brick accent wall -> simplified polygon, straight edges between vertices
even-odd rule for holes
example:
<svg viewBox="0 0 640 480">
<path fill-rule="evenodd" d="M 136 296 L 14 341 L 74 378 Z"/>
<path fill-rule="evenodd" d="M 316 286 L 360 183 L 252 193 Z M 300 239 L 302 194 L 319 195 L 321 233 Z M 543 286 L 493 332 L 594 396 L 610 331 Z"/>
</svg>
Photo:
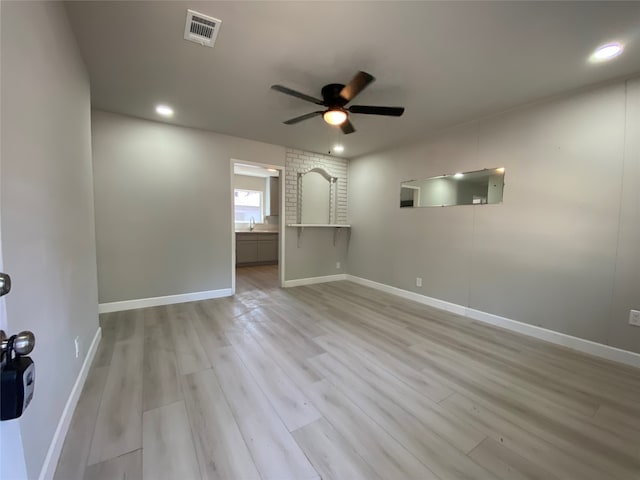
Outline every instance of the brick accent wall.
<svg viewBox="0 0 640 480">
<path fill-rule="evenodd" d="M 294 149 L 287 149 L 285 164 L 286 169 L 285 186 L 285 207 L 286 223 L 298 223 L 298 173 L 303 173 L 315 168 L 321 168 L 334 177 L 338 177 L 336 190 L 337 198 L 337 203 L 335 223 L 340 224 L 347 224 L 347 202 L 348 180 L 348 161 L 342 158 Z"/>
</svg>

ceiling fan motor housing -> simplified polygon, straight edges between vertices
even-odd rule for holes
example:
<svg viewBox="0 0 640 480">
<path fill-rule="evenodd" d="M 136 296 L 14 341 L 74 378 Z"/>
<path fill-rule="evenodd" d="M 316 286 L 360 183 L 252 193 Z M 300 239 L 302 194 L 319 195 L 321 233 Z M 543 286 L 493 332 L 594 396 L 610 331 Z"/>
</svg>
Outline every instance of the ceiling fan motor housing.
<svg viewBox="0 0 640 480">
<path fill-rule="evenodd" d="M 346 85 L 342 84 L 339 84 L 329 84 L 324 86 L 321 91 L 322 96 L 325 103 L 328 107 L 343 107 L 347 102 L 347 100 L 341 97 L 340 93 Z"/>
</svg>

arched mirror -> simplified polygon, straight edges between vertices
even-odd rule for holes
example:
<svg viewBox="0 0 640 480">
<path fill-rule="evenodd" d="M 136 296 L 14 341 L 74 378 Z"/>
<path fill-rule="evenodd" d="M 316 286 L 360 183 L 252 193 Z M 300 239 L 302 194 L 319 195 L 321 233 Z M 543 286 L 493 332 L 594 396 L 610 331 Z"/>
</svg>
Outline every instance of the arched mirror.
<svg viewBox="0 0 640 480">
<path fill-rule="evenodd" d="M 331 224 L 336 222 L 336 195 L 337 179 L 321 168 L 315 168 L 306 172 L 298 174 L 298 223 L 303 224 Z"/>
</svg>

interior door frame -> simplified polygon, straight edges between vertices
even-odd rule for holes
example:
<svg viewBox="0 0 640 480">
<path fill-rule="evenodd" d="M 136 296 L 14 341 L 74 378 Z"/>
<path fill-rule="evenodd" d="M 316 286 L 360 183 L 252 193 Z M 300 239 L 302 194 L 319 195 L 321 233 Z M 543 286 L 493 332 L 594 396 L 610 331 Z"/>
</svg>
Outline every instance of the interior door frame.
<svg viewBox="0 0 640 480">
<path fill-rule="evenodd" d="M 279 286 L 284 289 L 285 275 L 285 183 L 285 166 L 281 165 L 269 164 L 232 158 L 230 160 L 230 194 L 231 206 L 230 211 L 232 256 L 231 257 L 231 275 L 232 280 L 231 285 L 232 294 L 235 294 L 236 288 L 236 252 L 235 229 L 234 192 L 234 165 L 237 163 L 256 166 L 268 169 L 274 169 L 279 171 L 279 194 L 280 198 L 278 214 L 279 216 L 279 233 L 278 238 L 279 244 L 278 248 L 279 256 L 278 260 L 279 280 Z"/>
</svg>

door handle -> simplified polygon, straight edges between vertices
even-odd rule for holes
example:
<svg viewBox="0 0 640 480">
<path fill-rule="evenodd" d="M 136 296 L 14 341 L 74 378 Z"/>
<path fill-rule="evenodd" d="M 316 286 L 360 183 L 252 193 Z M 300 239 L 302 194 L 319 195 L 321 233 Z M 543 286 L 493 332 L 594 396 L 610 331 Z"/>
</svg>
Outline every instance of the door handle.
<svg viewBox="0 0 640 480">
<path fill-rule="evenodd" d="M 13 343 L 13 351 L 17 354 L 22 356 L 27 355 L 35 348 L 35 335 L 30 331 L 23 331 L 15 336 Z M 0 330 L 0 347 L 2 358 L 6 354 L 9 343 L 9 339 L 3 330 Z"/>
<path fill-rule="evenodd" d="M 0 341 L 2 349 L 0 367 L 1 378 L 0 421 L 9 420 L 19 418 L 30 403 L 34 395 L 35 367 L 33 360 L 26 355 L 32 351 L 35 344 L 35 338 L 32 332 L 25 331 L 7 338 L 4 331 L 0 331 Z"/>
<path fill-rule="evenodd" d="M 11 279 L 9 275 L 5 273 L 0 273 L 0 297 L 5 295 L 9 293 L 11 289 Z"/>
</svg>

